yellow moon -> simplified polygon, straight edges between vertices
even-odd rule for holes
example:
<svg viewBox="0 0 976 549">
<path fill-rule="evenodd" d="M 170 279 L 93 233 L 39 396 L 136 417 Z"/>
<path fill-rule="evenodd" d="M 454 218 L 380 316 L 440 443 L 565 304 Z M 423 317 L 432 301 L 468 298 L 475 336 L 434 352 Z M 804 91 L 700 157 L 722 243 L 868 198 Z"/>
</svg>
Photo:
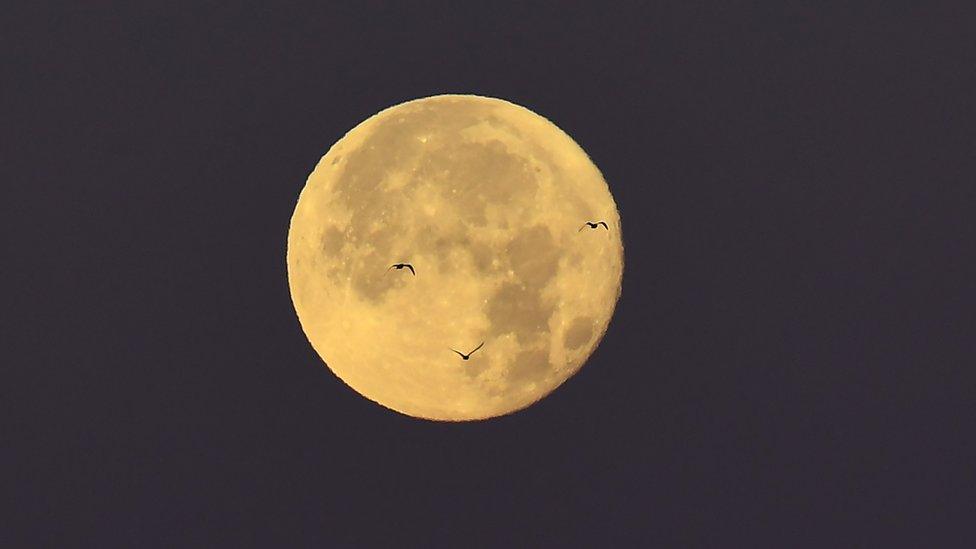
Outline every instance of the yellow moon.
<svg viewBox="0 0 976 549">
<path fill-rule="evenodd" d="M 290 291 L 300 324 L 315 350 L 338 377 L 363 396 L 396 411 L 416 417 L 450 421 L 485 419 L 521 409 L 543 398 L 581 368 L 605 334 L 621 290 L 623 250 L 619 213 L 603 176 L 584 151 L 553 123 L 525 108 L 503 100 L 469 95 L 442 95 L 405 102 L 382 111 L 359 124 L 331 147 L 310 175 L 295 208 L 288 235 L 287 262 Z M 587 222 L 606 222 L 591 229 Z"/>
</svg>

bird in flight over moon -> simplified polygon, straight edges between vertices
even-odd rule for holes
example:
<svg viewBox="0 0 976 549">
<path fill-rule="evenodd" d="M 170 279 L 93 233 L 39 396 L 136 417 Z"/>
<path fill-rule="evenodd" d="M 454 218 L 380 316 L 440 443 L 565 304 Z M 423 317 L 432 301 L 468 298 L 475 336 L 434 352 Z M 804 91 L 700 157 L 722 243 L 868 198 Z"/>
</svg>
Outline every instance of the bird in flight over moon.
<svg viewBox="0 0 976 549">
<path fill-rule="evenodd" d="M 466 354 L 462 353 L 459 351 L 455 350 L 452 348 L 451 350 L 459 355 L 463 360 L 467 361 L 473 353 L 480 349 L 484 344 L 484 342 L 480 343 L 475 349 Z"/>
<path fill-rule="evenodd" d="M 316 169 L 300 178 L 285 251 L 291 300 L 309 345 L 323 359 L 318 363 L 363 397 L 393 411 L 428 421 L 481 421 L 518 411 L 551 394 L 590 360 L 606 334 L 618 304 L 624 267 L 623 224 L 609 183 L 584 149 L 564 130 L 529 109 L 501 99 L 455 94 L 412 100 L 392 106 L 376 105 L 376 114 L 360 121 L 320 157 L 300 162 Z M 585 221 L 592 222 L 592 230 L 570 234 Z M 329 127 L 328 135 L 342 135 L 341 127 Z"/>
<path fill-rule="evenodd" d="M 582 231 L 585 227 L 589 226 L 589 228 L 594 229 L 601 225 L 607 230 L 609 230 L 608 226 L 604 221 L 592 222 L 587 221 L 578 230 L 578 232 Z"/>
<path fill-rule="evenodd" d="M 415 271 L 412 265 L 407 263 L 400 263 L 391 265 L 388 271 L 393 269 L 400 270 L 404 268 L 409 269 L 414 276 L 416 275 Z"/>
</svg>

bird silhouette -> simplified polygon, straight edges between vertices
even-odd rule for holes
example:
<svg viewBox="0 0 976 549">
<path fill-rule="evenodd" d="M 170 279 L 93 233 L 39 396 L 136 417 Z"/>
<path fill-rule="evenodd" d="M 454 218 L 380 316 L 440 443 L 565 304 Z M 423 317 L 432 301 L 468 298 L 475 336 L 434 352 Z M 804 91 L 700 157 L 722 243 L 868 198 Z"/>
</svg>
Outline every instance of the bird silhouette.
<svg viewBox="0 0 976 549">
<path fill-rule="evenodd" d="M 484 341 L 473 350 L 466 354 L 462 353 L 460 351 L 454 350 L 453 348 L 449 350 L 451 350 L 459 355 L 463 360 L 467 361 L 473 353 L 480 349 L 484 344 Z"/>
<path fill-rule="evenodd" d="M 578 233 L 588 226 L 592 229 L 596 229 L 601 224 L 605 229 L 609 230 L 608 226 L 604 221 L 592 222 L 587 221 L 578 229 Z"/>
<path fill-rule="evenodd" d="M 415 271 L 412 265 L 407 263 L 398 263 L 391 266 L 388 271 L 393 269 L 400 270 L 404 268 L 408 268 L 414 276 L 416 275 Z"/>
</svg>

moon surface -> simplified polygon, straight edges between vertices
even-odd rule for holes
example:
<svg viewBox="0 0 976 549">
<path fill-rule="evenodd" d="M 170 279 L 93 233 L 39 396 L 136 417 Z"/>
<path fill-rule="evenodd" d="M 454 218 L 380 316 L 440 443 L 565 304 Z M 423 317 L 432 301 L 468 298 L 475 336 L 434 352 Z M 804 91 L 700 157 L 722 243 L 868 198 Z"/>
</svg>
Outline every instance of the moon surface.
<svg viewBox="0 0 976 549">
<path fill-rule="evenodd" d="M 503 100 L 469 95 L 442 95 L 405 102 L 382 111 L 359 124 L 331 147 L 310 175 L 295 208 L 288 235 L 287 266 L 292 299 L 302 327 L 314 349 L 337 376 L 362 395 L 386 407 L 411 416 L 448 421 L 484 419 L 517 411 L 543 398 L 581 368 L 605 334 L 621 290 L 623 248 L 619 213 L 603 176 L 584 151 L 562 130 L 532 111 Z M 591 228 L 583 223 L 603 220 L 608 225 Z M 409 263 L 415 270 L 391 268 L 396 263 Z M 456 352 L 469 353 L 484 342 L 466 361 Z"/>
</svg>

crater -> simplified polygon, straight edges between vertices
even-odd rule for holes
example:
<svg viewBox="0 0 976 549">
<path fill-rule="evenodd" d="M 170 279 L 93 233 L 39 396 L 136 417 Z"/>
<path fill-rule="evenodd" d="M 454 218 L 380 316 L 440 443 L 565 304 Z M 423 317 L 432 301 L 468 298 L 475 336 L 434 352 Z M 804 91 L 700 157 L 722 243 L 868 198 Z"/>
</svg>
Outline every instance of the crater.
<svg viewBox="0 0 976 549">
<path fill-rule="evenodd" d="M 548 228 L 543 225 L 536 225 L 523 231 L 510 242 L 507 251 L 512 269 L 520 281 L 524 282 L 527 286 L 540 291 L 556 273 L 560 255 L 559 250 Z"/>
<path fill-rule="evenodd" d="M 339 253 L 345 241 L 345 237 L 342 231 L 335 226 L 331 226 L 322 234 L 321 248 L 326 256 L 337 256 Z"/>
<path fill-rule="evenodd" d="M 367 210 L 370 205 L 378 202 L 372 193 L 380 191 L 379 187 L 387 174 L 402 171 L 407 164 L 421 153 L 422 144 L 414 138 L 414 128 L 418 123 L 414 119 L 412 124 L 379 123 L 369 137 L 355 150 L 347 153 L 345 157 L 345 170 L 337 177 L 333 188 L 336 195 L 347 206 L 355 212 Z"/>
<path fill-rule="evenodd" d="M 491 363 L 482 356 L 482 360 L 473 360 L 464 364 L 464 372 L 469 378 L 474 379 L 488 369 Z"/>
<path fill-rule="evenodd" d="M 548 321 L 554 309 L 554 305 L 542 299 L 538 291 L 517 283 L 504 283 L 489 300 L 487 316 L 495 333 L 514 333 L 521 344 L 532 343 L 548 330 Z"/>
<path fill-rule="evenodd" d="M 492 266 L 492 261 L 496 256 L 495 251 L 486 243 L 476 241 L 471 243 L 467 249 L 471 255 L 475 268 L 482 273 L 486 273 L 491 270 L 495 270 Z"/>
<path fill-rule="evenodd" d="M 588 342 L 589 342 L 593 334 L 593 320 L 589 317 L 577 317 L 572 322 L 566 332 L 564 338 L 564 347 L 570 350 L 574 350 L 578 349 Z"/>
<path fill-rule="evenodd" d="M 526 350 L 519 352 L 510 368 L 507 376 L 512 385 L 517 385 L 528 382 L 537 382 L 547 377 L 552 370 L 548 357 L 549 352 L 548 347 L 537 349 Z"/>
<path fill-rule="evenodd" d="M 485 205 L 517 203 L 526 200 L 525 195 L 535 192 L 537 184 L 534 174 L 529 170 L 526 161 L 520 156 L 510 153 L 504 144 L 497 139 L 485 143 L 455 143 L 428 156 L 425 160 L 428 164 L 426 168 L 435 173 L 442 173 L 450 169 L 450 174 L 441 189 L 445 198 L 459 205 L 459 210 L 465 221 L 478 226 L 486 225 Z"/>
<path fill-rule="evenodd" d="M 352 273 L 352 285 L 357 294 L 370 301 L 377 302 L 383 299 L 397 277 L 389 277 L 385 266 L 389 263 L 386 258 L 374 251 L 370 251 L 362 260 L 359 267 Z"/>
</svg>

